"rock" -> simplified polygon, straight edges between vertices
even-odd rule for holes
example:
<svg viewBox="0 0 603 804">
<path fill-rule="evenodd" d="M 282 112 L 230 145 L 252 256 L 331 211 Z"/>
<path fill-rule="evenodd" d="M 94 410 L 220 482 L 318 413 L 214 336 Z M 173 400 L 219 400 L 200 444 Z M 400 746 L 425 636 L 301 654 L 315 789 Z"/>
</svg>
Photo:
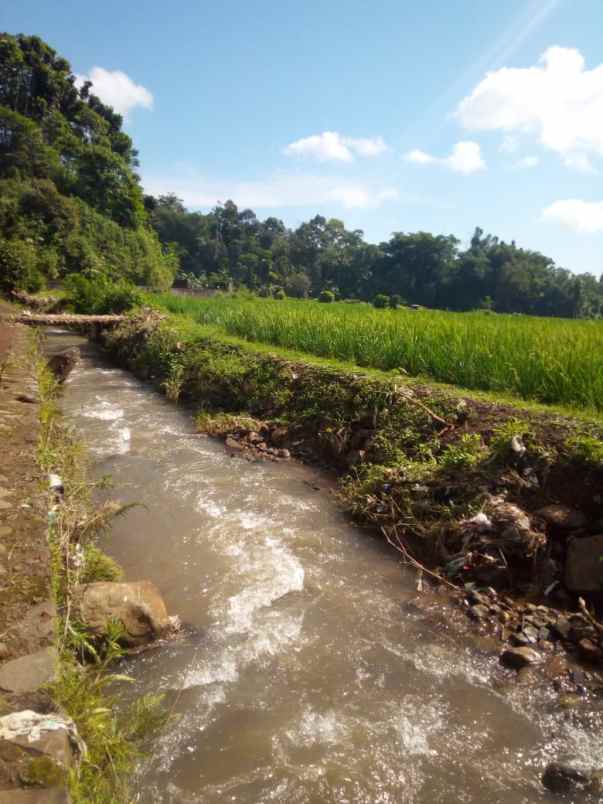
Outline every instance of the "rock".
<svg viewBox="0 0 603 804">
<path fill-rule="evenodd" d="M 561 655 L 555 655 L 548 660 L 544 668 L 544 673 L 547 678 L 551 680 L 565 676 L 568 670 L 568 666 L 567 659 Z"/>
<path fill-rule="evenodd" d="M 592 778 L 592 772 L 579 769 L 571 765 L 558 762 L 553 762 L 548 765 L 543 774 L 542 778 L 542 782 L 545 787 L 555 793 L 560 794 L 567 794 L 575 791 L 586 790 Z"/>
<path fill-rule="evenodd" d="M 9 649 L 5 643 L 4 642 L 0 642 L 0 661 L 4 661 L 6 659 L 10 657 L 11 653 Z"/>
<path fill-rule="evenodd" d="M 96 635 L 101 636 L 106 632 L 109 621 L 119 620 L 124 628 L 123 640 L 126 644 L 135 645 L 143 644 L 166 634 L 170 629 L 170 621 L 162 597 L 154 584 L 148 581 L 126 583 L 98 582 L 77 587 L 74 596 L 74 603 L 81 621 Z"/>
<path fill-rule="evenodd" d="M 600 796 L 603 792 L 603 769 L 595 771 L 591 773 L 591 777 L 588 786 L 588 792 L 595 795 Z"/>
<path fill-rule="evenodd" d="M 583 698 L 579 695 L 570 693 L 560 696 L 557 702 L 559 707 L 560 708 L 566 710 L 575 709 L 583 704 Z"/>
<path fill-rule="evenodd" d="M 12 527 L 8 526 L 0 526 L 0 538 L 3 538 L 10 535 L 13 531 Z"/>
<path fill-rule="evenodd" d="M 570 591 L 585 593 L 601 592 L 603 588 L 603 562 L 601 558 L 603 554 L 603 533 L 592 537 L 574 538 L 569 541 L 565 567 L 565 585 Z"/>
<path fill-rule="evenodd" d="M 227 449 L 233 450 L 240 451 L 244 450 L 245 446 L 232 437 L 228 436 L 225 441 L 225 445 Z"/>
<path fill-rule="evenodd" d="M 75 366 L 79 358 L 79 350 L 73 347 L 51 356 L 47 362 L 50 369 L 60 383 L 64 382 Z"/>
<path fill-rule="evenodd" d="M 529 625 L 523 626 L 522 632 L 527 639 L 530 644 L 535 644 L 538 640 L 538 629 Z"/>
<path fill-rule="evenodd" d="M 276 427 L 271 431 L 270 436 L 270 440 L 273 445 L 277 447 L 280 447 L 284 445 L 288 439 L 289 435 L 289 430 L 285 427 Z"/>
<path fill-rule="evenodd" d="M 32 404 L 36 404 L 38 400 L 34 397 L 30 395 L 26 394 L 20 394 L 15 397 L 17 401 L 24 403 Z"/>
<path fill-rule="evenodd" d="M 547 524 L 562 530 L 571 530 L 585 527 L 588 521 L 586 516 L 582 512 L 570 509 L 562 505 L 551 504 L 539 509 L 535 514 L 547 522 Z"/>
<path fill-rule="evenodd" d="M 510 668 L 519 670 L 524 667 L 541 663 L 544 659 L 537 651 L 529 647 L 515 647 L 504 650 L 500 657 L 500 663 Z"/>
<path fill-rule="evenodd" d="M 26 693 L 33 692 L 45 684 L 52 682 L 55 678 L 58 657 L 55 647 L 49 647 L 36 652 L 7 662 L 0 667 L 0 688 L 9 692 L 20 693 Z"/>
<path fill-rule="evenodd" d="M 14 802 L 34 802 L 38 804 L 54 802 L 69 802 L 65 789 L 68 770 L 75 764 L 77 754 L 82 753 L 85 748 L 71 719 L 56 713 L 42 714 L 29 710 L 25 710 L 0 717 L 0 756 L 3 772 L 3 784 L 36 786 L 37 790 L 10 789 L 11 797 L 3 800 Z M 36 793 L 37 797 L 20 796 L 25 793 Z"/>
<path fill-rule="evenodd" d="M 601 650 L 592 640 L 585 638 L 578 641 L 578 648 L 581 658 L 588 662 L 595 663 L 599 662 L 603 656 L 603 652 Z"/>
<path fill-rule="evenodd" d="M 572 627 L 570 622 L 564 617 L 559 617 L 556 622 L 552 624 L 552 628 L 555 633 L 560 637 L 565 640 L 569 640 L 571 635 Z"/>
<path fill-rule="evenodd" d="M 282 459 L 286 460 L 290 460 L 291 455 L 289 450 L 284 448 L 282 448 L 277 450 L 277 456 Z"/>
<path fill-rule="evenodd" d="M 471 617 L 477 620 L 483 620 L 488 618 L 489 614 L 489 610 L 487 606 L 480 604 L 475 604 L 469 608 L 469 613 Z"/>
<path fill-rule="evenodd" d="M 534 643 L 535 640 L 531 640 L 526 636 L 524 632 L 521 631 L 511 635 L 510 640 L 513 645 L 518 646 L 527 646 Z"/>
</svg>

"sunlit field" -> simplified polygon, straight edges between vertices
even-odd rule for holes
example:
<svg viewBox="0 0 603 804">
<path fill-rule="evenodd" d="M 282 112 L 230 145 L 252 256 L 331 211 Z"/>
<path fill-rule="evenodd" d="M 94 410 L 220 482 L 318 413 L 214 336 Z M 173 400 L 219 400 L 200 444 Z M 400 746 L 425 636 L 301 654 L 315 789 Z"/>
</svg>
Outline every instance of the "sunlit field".
<svg viewBox="0 0 603 804">
<path fill-rule="evenodd" d="M 215 325 L 225 333 L 246 339 L 384 370 L 401 370 L 413 376 L 424 375 L 439 381 L 470 388 L 516 395 L 530 400 L 603 410 L 603 322 L 569 320 L 483 313 L 452 313 L 428 310 L 377 310 L 366 304 L 333 303 L 325 304 L 314 301 L 278 300 L 221 296 L 207 299 L 163 294 L 155 299 L 171 312 L 185 315 L 199 323 Z"/>
</svg>

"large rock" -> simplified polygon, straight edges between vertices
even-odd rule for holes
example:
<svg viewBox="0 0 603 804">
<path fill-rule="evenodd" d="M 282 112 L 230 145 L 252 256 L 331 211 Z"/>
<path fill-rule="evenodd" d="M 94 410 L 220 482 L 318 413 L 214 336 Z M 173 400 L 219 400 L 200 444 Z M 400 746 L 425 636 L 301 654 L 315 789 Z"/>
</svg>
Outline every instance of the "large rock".
<svg viewBox="0 0 603 804">
<path fill-rule="evenodd" d="M 131 645 L 141 645 L 165 634 L 170 630 L 171 624 L 162 597 L 154 584 L 149 581 L 139 581 L 130 583 L 100 582 L 83 585 L 77 588 L 74 596 L 77 613 L 82 623 L 98 636 L 105 634 L 110 621 L 120 621 L 124 629 L 123 641 Z"/>
<path fill-rule="evenodd" d="M 52 647 L 44 649 L 7 662 L 0 667 L 0 689 L 14 693 L 30 693 L 35 691 L 45 684 L 50 683 L 55 679 L 58 659 L 56 649 Z"/>
<path fill-rule="evenodd" d="M 525 667 L 538 664 L 543 661 L 543 656 L 534 649 L 527 647 L 514 647 L 504 650 L 500 657 L 500 663 L 508 667 L 519 670 Z"/>
<path fill-rule="evenodd" d="M 602 774 L 601 770 L 584 769 L 561 762 L 552 762 L 546 768 L 542 777 L 542 782 L 545 787 L 555 793 L 563 795 L 570 794 L 580 791 L 593 793 L 598 795 L 601 791 L 601 782 Z"/>
<path fill-rule="evenodd" d="M 40 804 L 68 801 L 66 785 L 68 771 L 74 764 L 78 755 L 85 749 L 72 720 L 56 713 L 42 714 L 25 709 L 0 718 L 0 785 L 13 789 L 4 791 L 5 798 L 0 797 L 0 802 L 30 802 Z M 22 786 L 38 789 L 23 791 Z"/>
<path fill-rule="evenodd" d="M 554 504 L 550 504 L 538 510 L 535 515 L 542 517 L 549 525 L 562 530 L 569 530 L 583 528 L 588 522 L 587 518 L 582 512 L 574 510 L 562 505 Z"/>
<path fill-rule="evenodd" d="M 568 589 L 575 592 L 586 593 L 603 592 L 603 534 L 590 537 L 575 538 L 570 541 L 568 546 L 565 569 L 565 584 Z"/>
<path fill-rule="evenodd" d="M 79 350 L 75 346 L 62 352 L 55 354 L 48 358 L 48 366 L 60 383 L 64 382 L 77 363 L 79 358 Z"/>
</svg>

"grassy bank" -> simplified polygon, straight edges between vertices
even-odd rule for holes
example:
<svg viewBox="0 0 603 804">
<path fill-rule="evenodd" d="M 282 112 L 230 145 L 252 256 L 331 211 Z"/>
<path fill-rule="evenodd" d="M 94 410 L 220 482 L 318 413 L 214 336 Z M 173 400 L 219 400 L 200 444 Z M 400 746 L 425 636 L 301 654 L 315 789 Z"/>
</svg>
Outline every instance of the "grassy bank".
<svg viewBox="0 0 603 804">
<path fill-rule="evenodd" d="M 132 708 L 118 707 L 115 688 L 125 678 L 111 674 L 110 663 L 124 654 L 120 646 L 120 632 L 117 626 L 100 642 L 92 637 L 73 614 L 71 604 L 73 590 L 79 584 L 120 578 L 121 570 L 96 544 L 97 537 L 120 509 L 115 505 L 95 506 L 92 497 L 95 485 L 88 476 L 85 448 L 62 422 L 57 404 L 58 386 L 47 366 L 38 339 L 33 335 L 31 357 L 35 365 L 40 402 L 40 426 L 38 448 L 38 464 L 45 474 L 54 473 L 61 479 L 64 491 L 58 496 L 51 492 L 48 533 L 51 556 L 52 595 L 58 611 L 57 642 L 59 661 L 57 679 L 50 690 L 53 700 L 72 717 L 87 750 L 69 776 L 69 788 L 74 804 L 106 804 L 131 801 L 130 776 L 140 753 L 140 742 L 162 718 L 158 708 L 159 699 L 155 696 L 141 697 Z"/>
<path fill-rule="evenodd" d="M 245 431 L 258 426 L 266 443 L 286 448 L 304 460 L 318 461 L 335 469 L 342 477 L 341 495 L 348 509 L 361 521 L 375 525 L 390 541 L 413 553 L 415 557 L 461 581 L 477 578 L 517 589 L 537 588 L 541 582 L 539 561 L 546 559 L 534 546 L 546 542 L 544 523 L 537 523 L 526 539 L 500 540 L 495 547 L 480 538 L 468 541 L 462 522 L 489 507 L 500 495 L 530 513 L 552 502 L 577 508 L 594 521 L 602 517 L 603 509 L 597 490 L 603 480 L 603 449 L 600 426 L 459 395 L 417 382 L 403 382 L 379 373 L 362 373 L 340 366 L 292 359 L 291 355 L 239 344 L 179 315 L 162 321 L 155 315 L 140 316 L 106 334 L 103 341 L 116 358 L 144 378 L 152 379 L 169 397 L 186 399 L 200 410 L 203 430 L 245 438 Z M 563 563 L 563 543 L 553 545 L 560 567 Z M 471 551 L 471 562 L 457 563 Z M 250 415 L 255 421 L 242 424 Z"/>
<path fill-rule="evenodd" d="M 594 411 L 603 411 L 603 322 L 579 321 L 481 313 L 450 313 L 432 310 L 376 310 L 368 305 L 343 303 L 323 304 L 305 301 L 226 297 L 203 299 L 164 294 L 153 297 L 154 302 L 170 312 L 183 315 L 197 323 L 214 326 L 221 332 L 254 341 L 388 371 L 394 370 L 466 388 L 497 392 L 543 403 L 580 407 Z"/>
</svg>

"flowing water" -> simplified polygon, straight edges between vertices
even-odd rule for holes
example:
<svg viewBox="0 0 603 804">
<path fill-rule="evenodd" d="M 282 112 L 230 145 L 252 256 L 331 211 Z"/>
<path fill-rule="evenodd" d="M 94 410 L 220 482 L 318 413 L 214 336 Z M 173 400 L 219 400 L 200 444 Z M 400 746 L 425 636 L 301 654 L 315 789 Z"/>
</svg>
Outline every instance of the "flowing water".
<svg viewBox="0 0 603 804">
<path fill-rule="evenodd" d="M 81 338 L 56 332 L 49 335 L 51 350 L 79 344 L 84 357 L 65 386 L 64 413 L 81 433 L 93 457 L 94 473 L 112 475 L 115 497 L 143 504 L 118 520 L 102 546 L 121 563 L 129 580 L 149 578 L 160 588 L 169 610 L 193 628 L 184 638 L 159 646 L 126 664 L 139 692 L 163 691 L 175 717 L 153 743 L 151 759 L 142 765 L 136 783 L 137 801 L 187 804 L 216 802 L 373 803 L 487 802 L 493 804 L 551 801 L 538 781 L 545 763 L 567 750 L 601 766 L 603 753 L 597 736 L 581 730 L 544 700 L 533 706 L 528 689 L 515 685 L 497 692 L 490 682 L 497 657 L 480 654 L 467 642 L 434 625 L 419 608 L 404 603 L 415 593 L 416 581 L 380 542 L 352 527 L 323 488 L 327 481 L 301 466 L 231 459 L 219 443 L 195 435 L 190 414 L 177 408 L 127 373 L 108 364 Z"/>
</svg>

